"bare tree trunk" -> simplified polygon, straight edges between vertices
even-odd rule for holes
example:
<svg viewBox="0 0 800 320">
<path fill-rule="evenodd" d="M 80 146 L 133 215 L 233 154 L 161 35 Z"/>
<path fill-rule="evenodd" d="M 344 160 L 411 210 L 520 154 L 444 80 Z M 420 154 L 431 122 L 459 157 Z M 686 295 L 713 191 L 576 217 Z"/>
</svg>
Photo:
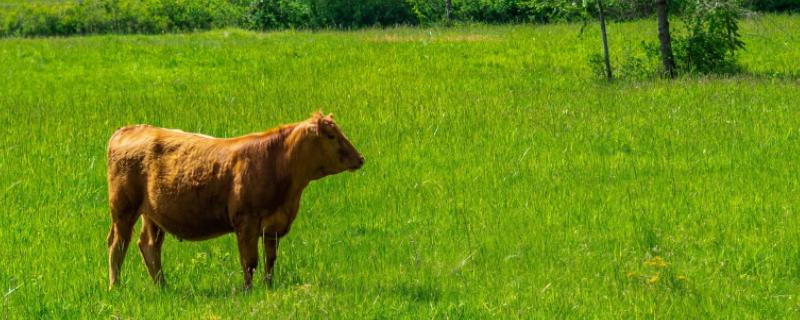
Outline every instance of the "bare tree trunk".
<svg viewBox="0 0 800 320">
<path fill-rule="evenodd" d="M 656 8 L 658 19 L 658 35 L 660 43 L 660 50 L 662 61 L 666 74 L 671 78 L 675 78 L 675 64 L 671 44 L 671 40 L 668 17 L 668 0 L 656 0 Z"/>
<path fill-rule="evenodd" d="M 606 29 L 602 0 L 597 1 L 599 16 L 604 52 L 605 63 L 606 69 L 607 78 L 610 82 L 613 78 L 610 62 Z"/>
<path fill-rule="evenodd" d="M 452 9 L 452 0 L 445 0 L 445 17 L 446 21 L 450 22 L 450 18 Z"/>
</svg>

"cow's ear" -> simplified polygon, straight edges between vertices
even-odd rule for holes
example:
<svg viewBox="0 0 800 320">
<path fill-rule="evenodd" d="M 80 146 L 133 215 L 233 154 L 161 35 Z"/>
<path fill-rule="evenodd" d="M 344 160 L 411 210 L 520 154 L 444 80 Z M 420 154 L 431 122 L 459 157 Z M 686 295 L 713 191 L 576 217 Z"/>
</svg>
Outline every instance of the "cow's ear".
<svg viewBox="0 0 800 320">
<path fill-rule="evenodd" d="M 327 127 L 332 127 L 333 125 L 333 119 L 329 117 L 322 117 L 315 120 L 318 126 L 322 128 Z"/>
<path fill-rule="evenodd" d="M 319 121 L 316 121 L 307 126 L 307 133 L 313 136 L 318 136 L 320 133 L 320 126 L 318 122 Z"/>
</svg>

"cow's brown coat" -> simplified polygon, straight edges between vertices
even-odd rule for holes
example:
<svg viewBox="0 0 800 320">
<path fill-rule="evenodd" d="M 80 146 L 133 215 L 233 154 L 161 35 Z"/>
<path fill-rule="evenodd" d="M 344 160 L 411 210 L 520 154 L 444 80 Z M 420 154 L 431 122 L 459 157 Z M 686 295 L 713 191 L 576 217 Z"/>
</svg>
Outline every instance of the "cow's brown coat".
<svg viewBox="0 0 800 320">
<path fill-rule="evenodd" d="M 270 284 L 279 239 L 287 233 L 298 211 L 302 192 L 310 181 L 341 172 L 360 168 L 364 159 L 341 132 L 331 117 L 316 112 L 311 119 L 236 138 L 223 139 L 142 125 L 121 128 L 111 136 L 108 147 L 108 181 L 112 226 L 107 238 L 109 249 L 109 274 L 110 288 L 118 283 L 120 270 L 136 220 L 142 216 L 142 228 L 138 244 L 149 273 L 155 282 L 164 284 L 161 268 L 161 249 L 165 232 L 187 240 L 203 240 L 232 232 L 236 233 L 246 287 L 250 287 L 258 258 L 258 239 L 262 237 L 265 253 L 265 280 Z"/>
</svg>

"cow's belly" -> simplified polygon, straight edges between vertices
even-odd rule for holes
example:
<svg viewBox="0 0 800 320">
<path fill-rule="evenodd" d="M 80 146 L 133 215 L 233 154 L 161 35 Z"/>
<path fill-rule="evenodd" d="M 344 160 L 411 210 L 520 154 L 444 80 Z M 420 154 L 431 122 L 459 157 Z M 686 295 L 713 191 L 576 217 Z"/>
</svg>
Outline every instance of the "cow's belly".
<svg viewBox="0 0 800 320">
<path fill-rule="evenodd" d="M 213 238 L 233 231 L 231 224 L 228 220 L 226 206 L 222 201 L 203 200 L 190 197 L 183 197 L 183 199 L 159 199 L 155 203 L 151 203 L 148 210 L 144 210 L 143 214 L 153 221 L 165 231 L 181 239 L 197 241 Z"/>
<path fill-rule="evenodd" d="M 274 235 L 279 238 L 284 236 L 289 231 L 293 218 L 286 214 L 282 210 L 270 215 L 264 215 L 261 221 L 262 232 L 271 236 Z"/>
</svg>

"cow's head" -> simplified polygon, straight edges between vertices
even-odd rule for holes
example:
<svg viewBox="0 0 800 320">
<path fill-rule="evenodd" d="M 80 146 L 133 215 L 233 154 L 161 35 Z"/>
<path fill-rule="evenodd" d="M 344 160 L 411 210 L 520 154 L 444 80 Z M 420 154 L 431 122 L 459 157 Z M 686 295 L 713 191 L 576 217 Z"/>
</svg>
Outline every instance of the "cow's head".
<svg viewBox="0 0 800 320">
<path fill-rule="evenodd" d="M 362 167 L 364 163 L 364 158 L 356 149 L 343 133 L 333 119 L 332 114 L 325 116 L 321 113 L 317 111 L 307 122 L 307 132 L 305 142 L 308 146 L 307 151 L 307 160 L 312 167 L 313 175 L 317 178 L 338 173 L 349 170 L 354 171 Z"/>
</svg>

